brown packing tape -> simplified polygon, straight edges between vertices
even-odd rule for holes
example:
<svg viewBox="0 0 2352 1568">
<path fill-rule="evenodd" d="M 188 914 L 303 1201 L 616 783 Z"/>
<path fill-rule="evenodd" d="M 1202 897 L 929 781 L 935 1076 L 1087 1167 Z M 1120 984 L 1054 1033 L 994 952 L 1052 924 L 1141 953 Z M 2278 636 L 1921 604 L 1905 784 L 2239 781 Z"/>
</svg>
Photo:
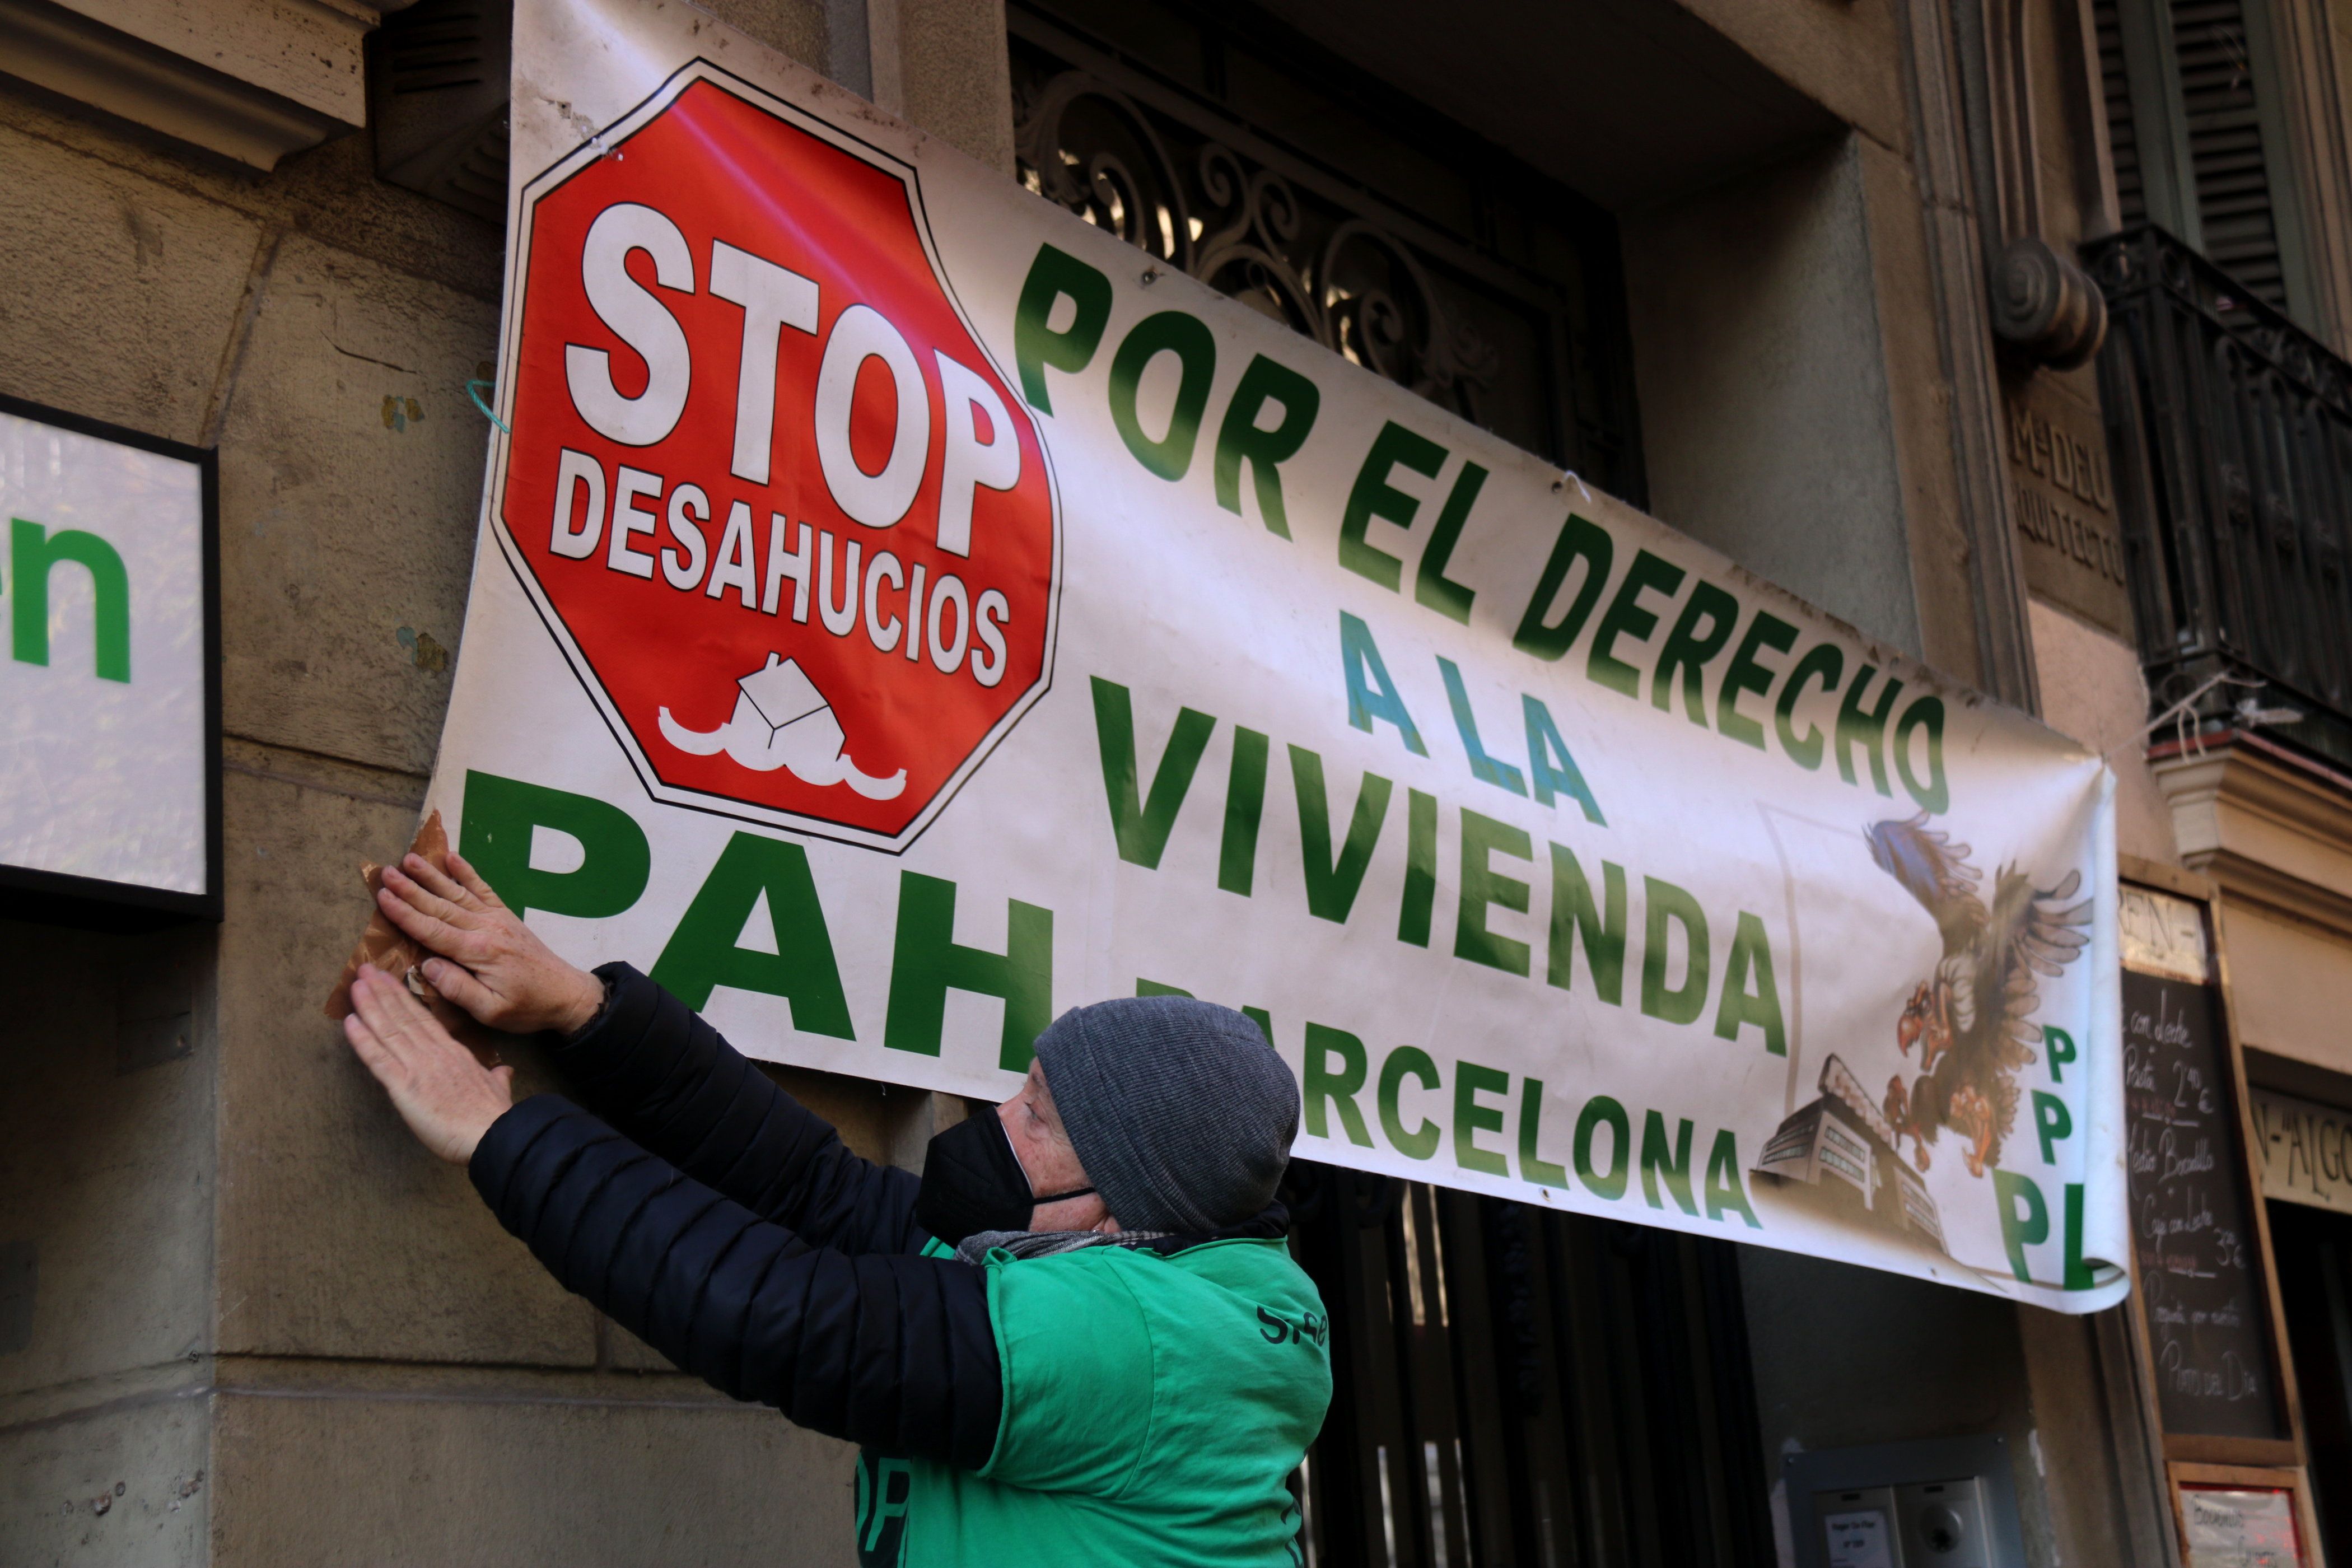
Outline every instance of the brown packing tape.
<svg viewBox="0 0 2352 1568">
<path fill-rule="evenodd" d="M 322 1010 L 327 1017 L 340 1022 L 352 1012 L 352 987 L 363 963 L 404 980 L 410 991 L 423 1000 L 436 1020 L 488 1067 L 499 1064 L 498 1035 L 436 991 L 419 967 L 430 952 L 420 943 L 399 930 L 383 912 L 376 899 L 383 888 L 383 866 L 368 861 L 360 869 L 369 895 L 370 917 Z M 446 872 L 449 845 L 437 808 L 422 822 L 408 852 L 423 857 L 435 868 Z"/>
</svg>

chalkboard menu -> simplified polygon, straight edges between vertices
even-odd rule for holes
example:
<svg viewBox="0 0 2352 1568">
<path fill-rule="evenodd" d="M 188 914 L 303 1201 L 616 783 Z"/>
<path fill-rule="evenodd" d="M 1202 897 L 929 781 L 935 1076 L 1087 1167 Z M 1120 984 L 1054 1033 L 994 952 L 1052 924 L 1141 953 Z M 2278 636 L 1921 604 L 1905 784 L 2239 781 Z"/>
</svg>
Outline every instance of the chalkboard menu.
<svg viewBox="0 0 2352 1568">
<path fill-rule="evenodd" d="M 2230 1067 L 2218 994 L 2207 984 L 2126 969 L 2122 976 L 2123 1029 L 2133 1226 L 2140 1285 L 2163 1425 L 2171 1434 L 2276 1439 L 2286 1434 L 2260 1278 L 2258 1245 L 2248 1203 Z"/>
</svg>

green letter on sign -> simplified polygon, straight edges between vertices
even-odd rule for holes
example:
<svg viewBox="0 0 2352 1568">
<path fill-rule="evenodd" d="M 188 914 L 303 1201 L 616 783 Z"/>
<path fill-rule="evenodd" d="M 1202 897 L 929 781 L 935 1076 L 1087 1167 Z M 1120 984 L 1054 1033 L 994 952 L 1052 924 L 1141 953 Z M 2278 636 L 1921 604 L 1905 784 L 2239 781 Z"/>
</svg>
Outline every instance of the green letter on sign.
<svg viewBox="0 0 2352 1568">
<path fill-rule="evenodd" d="M 1390 779 L 1365 773 L 1343 843 L 1334 854 L 1324 773 L 1320 756 L 1296 745 L 1288 746 L 1300 827 L 1303 867 L 1309 913 L 1344 925 L 1365 876 L 1381 828 L 1393 786 Z"/>
<path fill-rule="evenodd" d="M 1569 1184 L 1563 1165 L 1541 1160 L 1538 1153 L 1544 1089 L 1542 1079 L 1524 1079 L 1518 1137 L 1520 1179 L 1530 1184 L 1565 1189 Z"/>
<path fill-rule="evenodd" d="M 38 523 L 15 518 L 12 521 L 10 580 L 13 585 L 13 656 L 18 661 L 41 666 L 49 664 L 49 573 L 58 563 L 73 562 L 89 570 L 94 591 L 94 663 L 97 678 L 122 682 L 130 680 L 130 592 L 125 567 L 118 552 L 98 534 L 68 529 L 51 535 Z"/>
<path fill-rule="evenodd" d="M 794 1030 L 855 1039 L 829 934 L 804 850 L 800 845 L 739 831 L 733 836 L 649 973 L 651 978 L 697 1011 L 705 1006 L 713 990 L 721 985 L 783 996 L 790 1001 Z M 776 946 L 774 953 L 735 944 L 763 893 Z"/>
<path fill-rule="evenodd" d="M 1401 589 L 1402 561 L 1367 542 L 1370 521 L 1376 517 L 1403 528 L 1411 528 L 1421 502 L 1387 482 L 1399 465 L 1428 478 L 1436 478 L 1447 459 L 1444 448 L 1394 422 L 1389 422 L 1376 438 L 1354 482 L 1343 512 L 1339 542 L 1339 556 L 1341 565 L 1391 590 Z"/>
<path fill-rule="evenodd" d="M 1425 1161 L 1433 1156 L 1441 1138 L 1441 1129 L 1425 1117 L 1417 1129 L 1408 1131 L 1403 1124 L 1400 1101 L 1402 1080 L 1411 1076 L 1425 1089 L 1435 1089 L 1441 1086 L 1441 1078 L 1432 1058 L 1421 1048 L 1407 1045 L 1391 1051 L 1384 1062 L 1378 1085 L 1378 1108 L 1382 1128 L 1393 1148 L 1408 1158 Z"/>
<path fill-rule="evenodd" d="M 1464 807 L 1460 812 L 1461 841 L 1455 956 L 1524 977 L 1529 973 L 1530 952 L 1528 943 L 1492 931 L 1487 925 L 1486 909 L 1494 904 L 1522 914 L 1529 910 L 1530 884 L 1493 869 L 1489 856 L 1497 853 L 1527 861 L 1533 859 L 1530 836 L 1524 830 Z"/>
<path fill-rule="evenodd" d="M 1779 1001 L 1768 935 L 1759 918 L 1743 910 L 1738 914 L 1734 943 L 1728 959 L 1715 1030 L 1717 1037 L 1735 1041 L 1743 1024 L 1754 1024 L 1763 1028 L 1765 1047 L 1769 1054 L 1786 1056 L 1785 1030 Z"/>
<path fill-rule="evenodd" d="M 1302 1097 L 1306 1129 L 1311 1136 L 1329 1138 L 1328 1108 L 1335 1102 L 1350 1142 L 1369 1148 L 1374 1144 L 1354 1097 L 1363 1089 L 1369 1067 L 1362 1040 L 1349 1032 L 1309 1022 L 1306 1025 Z M 1334 1056 L 1339 1060 L 1337 1071 L 1328 1064 Z"/>
<path fill-rule="evenodd" d="M 1730 1129 L 1718 1130 L 1709 1158 L 1705 1183 L 1705 1198 L 1708 1218 L 1719 1221 L 1727 1212 L 1738 1212 L 1750 1228 L 1762 1228 L 1743 1192 L 1736 1138 Z"/>
<path fill-rule="evenodd" d="M 2024 1247 L 2046 1241 L 2049 1232 L 2049 1218 L 2046 1202 L 2036 1184 L 2024 1176 L 1995 1169 L 1993 1174 L 2005 1247 L 2014 1276 L 2021 1282 L 2032 1283 Z"/>
<path fill-rule="evenodd" d="M 956 989 L 1004 999 L 999 1066 L 1013 1072 L 1026 1071 L 1035 1037 L 1052 1021 L 1053 915 L 1051 910 L 1008 899 L 1008 951 L 1002 954 L 953 942 L 956 883 L 903 870 L 883 1044 L 887 1047 L 934 1056 L 940 1054 L 946 991 Z"/>
<path fill-rule="evenodd" d="M 650 868 L 650 849 L 643 829 L 627 813 L 603 800 L 470 770 L 467 774 L 459 837 L 460 851 L 518 917 L 533 909 L 584 919 L 609 918 L 631 908 L 646 889 Z M 583 847 L 582 864 L 571 871 L 552 872 L 530 866 L 534 831 L 542 827 L 571 837 Z"/>
<path fill-rule="evenodd" d="M 1157 766 L 1148 796 L 1140 795 L 1130 696 L 1127 688 L 1095 676 L 1091 680 L 1100 759 L 1118 851 L 1122 860 L 1156 869 L 1215 722 L 1213 717 L 1189 708 L 1181 709 L 1169 742 Z"/>
<path fill-rule="evenodd" d="M 1626 1190 L 1632 1152 L 1629 1120 L 1622 1104 L 1610 1096 L 1596 1095 L 1585 1103 L 1575 1126 L 1572 1151 L 1577 1175 L 1595 1195 L 1605 1201 L 1617 1201 Z M 1606 1173 L 1595 1170 L 1591 1147 L 1594 1131 L 1604 1123 L 1612 1131 L 1612 1166 Z"/>
<path fill-rule="evenodd" d="M 1319 409 L 1319 388 L 1307 377 L 1261 354 L 1244 370 L 1222 421 L 1213 460 L 1214 491 L 1220 507 L 1241 515 L 1240 474 L 1244 462 L 1250 467 L 1262 521 L 1268 531 L 1286 539 L 1290 535 L 1277 465 L 1293 458 L 1304 444 Z M 1272 428 L 1257 423 L 1269 403 L 1281 411 Z"/>
<path fill-rule="evenodd" d="M 1507 1097 L 1509 1077 L 1503 1071 L 1465 1060 L 1458 1063 L 1454 1108 L 1454 1142 L 1456 1163 L 1463 1169 L 1506 1176 L 1509 1173 L 1504 1153 L 1477 1145 L 1475 1136 L 1479 1131 L 1502 1131 L 1506 1115 L 1500 1107 L 1481 1104 L 1476 1097 L 1482 1093 Z"/>
<path fill-rule="evenodd" d="M 1642 982 L 1642 1011 L 1674 1024 L 1690 1024 L 1704 1011 L 1711 968 L 1708 928 L 1702 910 L 1693 896 L 1679 887 L 1645 876 L 1646 917 Z M 1669 990 L 1665 980 L 1670 958 L 1668 921 L 1680 925 L 1685 932 L 1687 959 L 1682 986 Z"/>
<path fill-rule="evenodd" d="M 1166 480 L 1181 479 L 1190 466 L 1214 372 L 1215 348 L 1212 332 L 1198 318 L 1172 310 L 1148 316 L 1129 331 L 1113 358 L 1108 394 L 1114 424 L 1131 454 L 1151 473 Z M 1139 383 L 1149 364 L 1161 353 L 1174 353 L 1181 366 L 1181 379 L 1166 432 L 1156 441 L 1147 436 L 1141 426 L 1138 405 Z"/>
<path fill-rule="evenodd" d="M 1016 363 L 1024 397 L 1034 406 L 1050 415 L 1052 407 L 1044 373 L 1046 366 L 1070 374 L 1084 370 L 1097 351 L 1109 315 L 1113 293 L 1108 279 L 1096 268 L 1047 244 L 1041 247 L 1023 288 L 1016 311 L 1014 343 Z M 1075 308 L 1070 326 L 1057 331 L 1049 324 L 1056 305 L 1066 298 Z"/>
<path fill-rule="evenodd" d="M 1695 1216 L 1698 1211 L 1691 1194 L 1690 1169 L 1694 1125 L 1688 1119 L 1680 1119 L 1675 1142 L 1669 1148 L 1663 1117 L 1656 1110 L 1645 1111 L 1641 1155 L 1642 1179 L 1645 1200 L 1654 1209 L 1664 1206 L 1659 1194 L 1658 1178 L 1661 1173 L 1679 1208 Z"/>
</svg>

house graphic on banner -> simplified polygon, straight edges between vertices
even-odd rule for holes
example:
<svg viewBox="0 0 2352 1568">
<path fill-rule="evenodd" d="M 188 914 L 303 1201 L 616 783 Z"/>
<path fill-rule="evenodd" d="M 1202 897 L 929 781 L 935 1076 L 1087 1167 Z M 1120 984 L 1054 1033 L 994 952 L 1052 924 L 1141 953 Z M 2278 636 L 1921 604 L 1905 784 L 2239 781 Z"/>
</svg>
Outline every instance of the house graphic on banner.
<svg viewBox="0 0 2352 1568">
<path fill-rule="evenodd" d="M 1820 1097 L 1788 1116 L 1763 1149 L 1756 1173 L 1796 1201 L 1872 1226 L 1913 1237 L 1940 1252 L 1946 1250 L 1938 1209 L 1922 1177 L 1899 1156 L 1893 1127 L 1842 1059 L 1832 1053 L 1826 1058 L 1819 1081 Z"/>
</svg>

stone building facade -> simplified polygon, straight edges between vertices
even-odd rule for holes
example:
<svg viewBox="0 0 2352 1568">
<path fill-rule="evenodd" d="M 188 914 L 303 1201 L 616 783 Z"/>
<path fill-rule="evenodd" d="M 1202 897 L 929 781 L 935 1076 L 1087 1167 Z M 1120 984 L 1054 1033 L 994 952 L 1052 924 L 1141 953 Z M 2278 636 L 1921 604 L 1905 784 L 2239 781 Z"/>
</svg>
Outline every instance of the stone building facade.
<svg viewBox="0 0 2352 1568">
<path fill-rule="evenodd" d="M 77 929 L 21 900 L 6 909 L 0 1115 L 0 1561 L 49 1563 L 846 1563 L 854 1558 L 848 1449 L 710 1394 L 562 1290 L 401 1128 L 318 1007 L 362 914 L 356 868 L 406 842 L 431 765 L 466 604 L 486 431 L 467 384 L 490 374 L 503 256 L 503 5 L 488 0 L 0 0 L 0 394 L 218 453 L 224 918 L 136 933 Z M 2118 416 L 2116 236 L 2193 207 L 2206 174 L 2149 174 L 2143 0 L 1611 0 L 1429 8 L 1389 0 L 705 0 L 708 9 L 1039 192 L 1086 210 L 1070 160 L 1157 141 L 1181 174 L 1210 142 L 1391 236 L 1429 274 L 1419 388 L 1940 669 L 2105 752 L 2118 774 L 2124 854 L 2217 898 L 2252 1073 L 2306 1100 L 2350 1104 L 2352 764 L 2208 695 L 2147 742 L 2147 725 L 2185 691 L 2148 681 L 2149 474 L 2179 435 Z M 2178 1561 L 2164 1449 L 2131 1308 L 2082 1321 L 1836 1264 L 1594 1224 L 1534 1231 L 1484 1199 L 1329 1180 L 1303 1202 L 1379 1213 L 1301 1241 L 1370 1314 L 1410 1312 L 1414 1331 L 1358 1361 L 1316 1460 L 1329 1501 L 1317 1562 L 1793 1564 L 1789 1456 L 1924 1438 L 1998 1436 L 2032 1564 Z M 2352 68 L 2352 8 L 2274 0 L 2260 58 L 2284 245 L 2216 262 L 2275 269 L 2277 300 L 2326 355 L 2352 350 L 2345 123 L 2329 60 Z M 960 1101 L 776 1068 L 866 1153 L 910 1163 Z M 1505 1366 L 1465 1306 L 1524 1326 Z M 2340 685 L 2261 702 L 2352 708 Z M 1106 89 L 1063 113 L 1073 71 Z M 2219 214 L 2182 245 L 2224 245 Z"/>
</svg>

